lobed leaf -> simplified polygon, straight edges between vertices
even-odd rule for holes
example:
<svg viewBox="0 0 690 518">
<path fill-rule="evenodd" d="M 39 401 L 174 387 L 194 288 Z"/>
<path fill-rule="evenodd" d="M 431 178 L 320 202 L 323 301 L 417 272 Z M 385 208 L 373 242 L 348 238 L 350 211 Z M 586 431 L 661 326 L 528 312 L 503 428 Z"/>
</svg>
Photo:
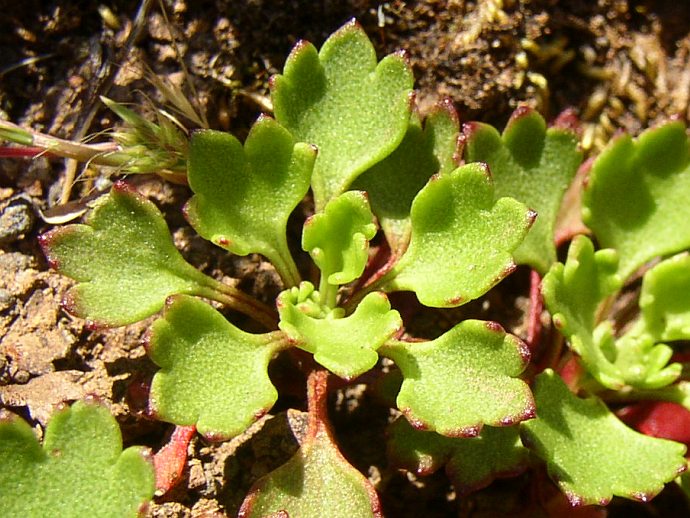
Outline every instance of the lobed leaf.
<svg viewBox="0 0 690 518">
<path fill-rule="evenodd" d="M 673 349 L 664 343 L 657 343 L 653 336 L 648 333 L 643 321 L 638 320 L 626 333 L 615 341 L 615 345 L 604 345 L 604 347 L 615 351 L 615 365 L 619 370 L 625 383 L 637 389 L 657 389 L 670 384 L 678 379 L 682 371 L 682 365 L 678 363 L 667 364 L 673 355 Z M 612 343 L 612 333 L 608 334 Z"/>
<path fill-rule="evenodd" d="M 573 505 L 607 504 L 614 495 L 646 502 L 663 489 L 664 484 L 671 481 L 686 470 L 685 446 L 679 443 L 650 437 L 637 433 L 624 424 L 597 398 L 580 399 L 570 392 L 559 376 L 547 369 L 536 378 L 534 392 L 539 414 L 537 418 L 521 424 L 523 443 L 546 462 L 549 475 L 559 486 Z"/>
<path fill-rule="evenodd" d="M 160 419 L 180 425 L 194 425 L 200 433 L 214 440 L 232 437 L 241 433 L 252 423 L 271 408 L 277 399 L 277 393 L 268 376 L 267 367 L 274 354 L 286 345 L 277 332 L 255 335 L 239 330 L 208 304 L 192 297 L 182 295 L 169 298 L 163 317 L 155 321 L 147 341 L 148 354 L 161 369 L 152 380 L 149 407 Z"/>
<path fill-rule="evenodd" d="M 449 173 L 434 176 L 415 198 L 411 210 L 412 232 L 409 248 L 390 273 L 383 280 L 386 291 L 401 290 L 414 291 L 422 304 L 435 307 L 454 307 L 465 303 L 482 295 L 514 269 L 511 254 L 523 240 L 535 216 L 520 203 L 510 198 L 495 200 L 492 181 L 487 167 L 479 162 L 462 166 Z"/>
<path fill-rule="evenodd" d="M 238 514 L 239 518 L 264 517 L 282 517 L 319 518 L 382 517 L 378 496 L 369 481 L 346 460 L 338 449 L 329 426 L 327 417 L 328 373 L 319 369 L 311 372 L 308 381 L 309 417 L 307 431 L 299 449 L 288 462 L 259 480 L 254 484 L 242 505 Z"/>
<path fill-rule="evenodd" d="M 295 144 L 289 132 L 269 117 L 261 116 L 252 128 L 243 147 L 237 139 L 229 133 L 207 130 L 194 133 L 191 139 L 188 172 L 189 185 L 195 194 L 185 208 L 189 221 L 201 236 L 238 255 L 260 253 L 271 261 L 288 284 L 295 285 L 299 282 L 299 274 L 288 249 L 286 234 L 287 221 L 290 214 L 307 193 L 316 153 L 314 147 L 301 143 Z"/>
<path fill-rule="evenodd" d="M 280 327 L 297 346 L 313 354 L 315 361 L 340 377 L 346 379 L 352 379 L 373 368 L 378 360 L 377 349 L 403 325 L 398 311 L 391 310 L 389 301 L 383 293 L 377 292 L 368 294 L 359 304 L 353 314 L 342 318 L 338 309 L 318 318 L 300 310 L 300 301 L 295 299 L 294 290 L 284 292 L 279 296 L 278 305 L 280 316 Z"/>
<path fill-rule="evenodd" d="M 533 417 L 535 409 L 531 393 L 527 384 L 518 378 L 529 362 L 529 351 L 519 339 L 505 332 L 498 324 L 475 320 L 466 320 L 433 341 L 417 343 L 390 341 L 379 350 L 381 354 L 392 359 L 401 370 L 404 378 L 397 400 L 397 405 L 415 428 L 433 430 L 443 435 L 457 437 L 472 437 L 478 435 L 484 424 L 495 426 L 508 426 Z"/>
<path fill-rule="evenodd" d="M 413 199 L 433 174 L 450 172 L 456 167 L 459 127 L 458 115 L 450 101 L 445 101 L 437 105 L 427 117 L 422 128 L 422 123 L 417 113 L 413 112 L 405 136 L 399 146 L 390 155 L 367 171 L 355 180 L 353 187 L 367 192 L 373 211 L 376 215 L 392 250 L 397 257 L 403 254 L 409 242 L 411 229 L 410 212 Z"/>
<path fill-rule="evenodd" d="M 608 249 L 595 252 L 592 242 L 585 236 L 575 237 L 570 246 L 565 264 L 555 263 L 542 281 L 542 291 L 546 305 L 552 316 L 554 324 L 569 341 L 571 348 L 580 355 L 589 372 L 603 385 L 615 389 L 621 388 L 625 383 L 624 376 L 613 363 L 614 358 L 607 357 L 601 345 L 609 343 L 608 351 L 615 355 L 611 350 L 614 342 L 613 332 L 610 325 L 606 323 L 597 326 L 596 315 L 599 304 L 608 296 L 616 292 L 623 285 L 617 272 L 618 263 L 615 251 Z"/>
<path fill-rule="evenodd" d="M 392 152 L 399 144 L 405 133 L 410 115 L 413 78 L 411 70 L 402 54 L 389 55 L 378 64 L 373 46 L 361 27 L 353 20 L 331 35 L 318 53 L 312 44 L 302 41 L 296 45 L 287 59 L 283 74 L 272 77 L 271 91 L 276 119 L 292 133 L 296 140 L 316 145 L 319 150 L 312 177 L 312 186 L 317 210 L 321 210 L 330 199 L 345 191 L 356 177 Z"/>
<path fill-rule="evenodd" d="M 25 421 L 6 411 L 0 411 L 0 499 L 4 516 L 47 516 L 132 517 L 140 515 L 154 495 L 155 479 L 150 453 L 142 447 L 132 447 L 122 450 L 122 438 L 117 423 L 105 407 L 93 401 L 76 402 L 72 407 L 64 406 L 55 413 L 46 428 L 44 443 L 40 445 L 32 429 Z"/>
<path fill-rule="evenodd" d="M 574 132 L 560 127 L 546 128 L 546 123 L 539 113 L 525 106 L 515 110 L 501 136 L 491 125 L 480 123 L 464 124 L 463 131 L 466 143 L 464 153 L 467 162 L 485 162 L 489 167 L 493 177 L 496 197 L 509 196 L 515 198 L 537 212 L 538 216 L 524 241 L 513 254 L 518 264 L 528 264 L 543 275 L 556 260 L 556 250 L 554 239 L 556 221 L 564 194 L 572 181 L 582 160 L 582 154 L 578 149 L 578 139 Z"/>
<path fill-rule="evenodd" d="M 168 296 L 176 293 L 203 294 L 218 283 L 200 272 L 185 261 L 175 247 L 163 217 L 154 204 L 122 182 L 117 182 L 109 194 L 98 199 L 93 209 L 87 216 L 84 224 L 73 224 L 51 230 L 40 238 L 44 252 L 52 266 L 62 273 L 77 280 L 78 284 L 68 291 L 63 301 L 66 310 L 75 315 L 104 325 L 117 326 L 139 321 L 159 311 Z"/>
<path fill-rule="evenodd" d="M 690 232 L 686 231 L 690 208 L 686 201 L 690 194 L 690 146 L 684 125 L 679 122 L 670 122 L 659 127 L 645 131 L 635 141 L 628 135 L 621 135 L 610 142 L 594 163 L 589 175 L 583 197 L 583 219 L 586 225 L 591 228 L 601 246 L 616 249 L 620 258 L 618 273 L 624 280 L 646 262 L 657 256 L 670 254 L 690 248 Z"/>
<path fill-rule="evenodd" d="M 302 248 L 309 253 L 321 271 L 322 278 L 330 285 L 341 285 L 356 279 L 362 274 L 368 260 L 369 240 L 373 238 L 377 231 L 365 192 L 349 191 L 329 201 L 324 212 L 315 214 L 306 221 L 303 232 Z"/>
<path fill-rule="evenodd" d="M 690 255 L 684 253 L 663 261 L 644 274 L 639 304 L 647 331 L 659 340 L 690 340 Z"/>
<path fill-rule="evenodd" d="M 514 476 L 526 468 L 528 461 L 528 451 L 522 445 L 518 436 L 519 430 L 517 426 L 500 428 L 484 427 L 479 437 L 465 438 L 453 438 L 413 428 L 406 419 L 398 419 L 388 428 L 388 453 L 396 465 L 422 476 L 431 474 L 445 465 L 446 471 L 457 493 L 462 496 L 487 486 L 497 478 Z"/>
</svg>

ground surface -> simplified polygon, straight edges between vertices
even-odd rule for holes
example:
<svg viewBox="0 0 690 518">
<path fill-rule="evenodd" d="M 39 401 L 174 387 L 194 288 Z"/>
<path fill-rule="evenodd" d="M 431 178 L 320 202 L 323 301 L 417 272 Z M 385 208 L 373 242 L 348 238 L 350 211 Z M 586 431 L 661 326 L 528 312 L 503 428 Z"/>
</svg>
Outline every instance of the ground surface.
<svg viewBox="0 0 690 518">
<path fill-rule="evenodd" d="M 112 127 L 113 116 L 98 106 L 98 95 L 140 104 L 160 97 L 145 78 L 148 69 L 188 88 L 191 83 L 212 127 L 229 130 L 241 137 L 263 108 L 269 76 L 280 71 L 291 46 L 301 37 L 318 44 L 347 20 L 355 16 L 370 34 L 380 55 L 404 47 L 409 53 L 417 81 L 419 106 L 424 110 L 443 97 L 451 97 L 463 121 L 478 119 L 502 125 L 519 102 L 531 103 L 549 118 L 572 106 L 583 120 L 583 147 L 594 154 L 619 127 L 634 132 L 673 115 L 688 120 L 690 92 L 690 10 L 680 1 L 571 0 L 559 1 L 393 1 L 382 4 L 360 0 L 314 2 L 293 0 L 200 1 L 168 0 L 168 22 L 154 0 L 139 27 L 132 23 L 139 6 L 135 1 L 103 1 L 113 16 L 99 14 L 96 2 L 26 0 L 20 3 L 0 1 L 0 115 L 28 127 L 66 138 L 82 138 Z M 155 368 L 145 355 L 141 340 L 149 322 L 118 329 L 92 331 L 60 310 L 59 302 L 70 282 L 49 270 L 35 238 L 49 228 L 37 212 L 55 204 L 62 187 L 64 163 L 41 158 L 31 161 L 0 161 L 0 403 L 38 424 L 44 424 L 56 403 L 94 393 L 107 401 L 122 427 L 126 444 L 144 444 L 158 449 L 172 427 L 142 418 L 127 391 L 133 380 L 149 377 Z M 383 443 L 387 412 L 356 388 L 339 393 L 332 415 L 346 456 L 378 485 L 387 516 L 536 516 L 532 498 L 525 498 L 532 481 L 526 476 L 496 485 L 458 503 L 443 473 L 414 483 L 387 467 Z M 150 509 L 155 516 L 233 516 L 254 479 L 283 462 L 296 446 L 288 425 L 299 428 L 299 415 L 280 413 L 253 426 L 254 435 L 214 446 L 194 439 L 185 482 Z M 241 287 L 268 301 L 279 289 L 271 270 L 257 257 L 230 259 L 194 235 L 179 212 L 189 191 L 154 178 L 139 177 L 133 180 L 165 213 L 178 244 L 188 260 L 216 276 L 226 275 L 240 279 Z M 519 335 L 527 286 L 525 271 L 464 312 L 495 319 Z M 622 504 L 611 506 L 613 516 L 673 516 L 684 505 L 671 490 L 650 505 Z M 82 169 L 72 199 L 88 194 L 102 170 Z M 430 337 L 456 321 L 456 316 L 443 314 L 440 319 L 418 321 L 420 331 Z M 304 407 L 298 394 L 280 400 L 276 411 Z"/>
</svg>

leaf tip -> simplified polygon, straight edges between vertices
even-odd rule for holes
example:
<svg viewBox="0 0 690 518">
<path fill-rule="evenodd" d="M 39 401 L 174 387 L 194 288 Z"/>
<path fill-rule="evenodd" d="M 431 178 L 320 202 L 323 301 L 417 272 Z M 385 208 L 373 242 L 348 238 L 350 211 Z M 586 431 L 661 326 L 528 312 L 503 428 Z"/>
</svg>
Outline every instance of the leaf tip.
<svg viewBox="0 0 690 518">
<path fill-rule="evenodd" d="M 215 431 L 208 431 L 201 434 L 207 441 L 214 443 L 218 443 L 226 441 L 232 437 L 227 434 L 221 432 Z"/>
<path fill-rule="evenodd" d="M 56 235 L 60 229 L 56 228 L 41 235 L 38 238 L 38 242 L 42 252 L 46 258 L 48 264 L 51 269 L 56 270 L 60 269 L 60 263 L 56 256 L 51 252 Z"/>
<path fill-rule="evenodd" d="M 567 108 L 559 114 L 553 122 L 551 127 L 571 132 L 577 135 L 580 133 L 581 129 L 580 121 L 575 110 L 572 108 Z"/>
<path fill-rule="evenodd" d="M 493 321 L 486 321 L 484 323 L 487 330 L 494 333 L 498 333 L 502 334 L 506 332 L 505 331 L 503 327 L 498 323 Z"/>
<path fill-rule="evenodd" d="M 425 423 L 412 415 L 412 409 L 408 407 L 400 410 L 412 427 L 417 430 L 421 431 L 425 431 L 429 430 L 429 426 Z"/>
<path fill-rule="evenodd" d="M 117 180 L 113 185 L 111 189 L 117 193 L 134 194 L 139 194 L 136 188 L 132 185 L 124 180 Z"/>
</svg>

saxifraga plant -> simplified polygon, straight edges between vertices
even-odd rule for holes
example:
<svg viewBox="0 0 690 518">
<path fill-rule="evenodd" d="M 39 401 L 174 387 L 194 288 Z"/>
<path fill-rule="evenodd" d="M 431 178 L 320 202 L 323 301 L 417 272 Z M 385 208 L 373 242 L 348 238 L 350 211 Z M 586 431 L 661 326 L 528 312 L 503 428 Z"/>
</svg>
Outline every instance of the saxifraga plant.
<svg viewBox="0 0 690 518">
<path fill-rule="evenodd" d="M 54 229 L 40 238 L 52 267 L 78 281 L 64 299 L 65 310 L 100 326 L 122 326 L 162 312 L 151 328 L 146 343 L 149 356 L 160 368 L 150 384 L 149 413 L 177 425 L 183 446 L 194 430 L 214 442 L 238 435 L 274 406 L 278 394 L 267 373 L 268 364 L 281 351 L 298 351 L 314 360 L 300 362 L 307 378 L 308 426 L 297 453 L 285 464 L 255 483 L 241 507 L 240 516 L 359 517 L 383 515 L 376 489 L 340 454 L 326 410 L 330 378 L 351 382 L 386 365 L 387 386 L 399 415 L 389 428 L 389 452 L 392 463 L 423 476 L 444 467 L 460 497 L 502 478 L 543 464 L 572 505 L 605 505 L 615 496 L 647 501 L 684 472 L 687 435 L 674 434 L 667 424 L 690 409 L 690 383 L 684 380 L 680 341 L 690 339 L 690 233 L 686 228 L 690 182 L 690 147 L 684 127 L 676 121 L 645 132 L 638 140 L 618 136 L 591 166 L 582 196 L 583 218 L 602 250 L 583 234 L 572 240 L 565 265 L 558 262 L 555 236 L 569 236 L 563 215 L 579 207 L 562 203 L 582 161 L 570 114 L 548 129 L 542 117 L 524 106 L 516 111 L 502 134 L 487 124 L 470 123 L 461 128 L 450 102 L 442 103 L 422 121 L 415 109 L 412 74 L 403 54 L 391 54 L 378 63 L 371 42 L 354 21 L 332 34 L 319 51 L 306 41 L 297 44 L 271 87 L 274 117 L 260 116 L 243 144 L 228 132 L 198 130 L 170 164 L 186 160 L 188 183 L 194 194 L 184 208 L 188 221 L 201 236 L 234 255 L 261 254 L 275 267 L 285 287 L 273 308 L 200 272 L 181 257 L 155 204 L 121 181 L 97 201 L 83 223 Z M 117 425 L 104 408 L 91 401 L 60 409 L 48 426 L 42 448 L 25 422 L 6 412 L 0 422 L 0 500 L 9 515 L 56 513 L 113 516 L 136 515 L 154 494 L 153 464 L 142 449 L 122 449 Z M 526 344 L 494 322 L 466 319 L 430 341 L 410 336 L 387 294 L 412 291 L 420 303 L 431 308 L 455 308 L 481 297 L 513 271 L 518 263 L 532 268 L 532 328 Z M 316 278 L 305 278 L 288 247 L 286 221 L 311 188 L 315 212 L 304 223 L 301 245 L 315 263 Z M 642 278 L 638 312 L 626 321 L 614 310 L 622 289 L 635 273 Z M 229 322 L 208 300 L 246 314 L 267 330 L 262 335 L 246 332 Z M 537 332 L 542 297 L 567 345 Z M 120 147 L 110 159 L 125 168 L 136 154 Z M 6 123 L 3 137 L 29 142 L 28 132 L 11 134 Z M 370 243 L 380 229 L 383 243 L 370 251 Z M 658 256 L 669 257 L 650 268 L 639 270 Z M 641 405 L 658 413 L 640 415 Z"/>
</svg>

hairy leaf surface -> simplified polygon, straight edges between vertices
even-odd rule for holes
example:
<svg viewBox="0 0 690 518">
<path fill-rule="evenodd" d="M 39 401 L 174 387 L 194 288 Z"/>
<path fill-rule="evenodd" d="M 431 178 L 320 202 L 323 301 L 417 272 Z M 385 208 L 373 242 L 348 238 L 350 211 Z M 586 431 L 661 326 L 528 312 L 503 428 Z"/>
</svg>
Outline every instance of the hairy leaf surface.
<svg viewBox="0 0 690 518">
<path fill-rule="evenodd" d="M 690 340 L 690 255 L 684 253 L 673 257 L 662 262 L 644 274 L 640 299 L 640 306 L 647 330 L 656 338 L 662 340 Z"/>
<path fill-rule="evenodd" d="M 389 341 L 379 352 L 393 360 L 401 370 L 404 378 L 397 400 L 397 406 L 416 428 L 433 430 L 443 435 L 458 437 L 475 437 L 485 424 L 493 426 L 508 426 L 534 416 L 534 404 L 528 385 L 518 378 L 529 360 L 529 353 L 525 345 L 516 337 L 506 333 L 498 324 L 475 320 L 465 320 L 437 339 L 427 342 L 413 342 Z"/>
<path fill-rule="evenodd" d="M 68 291 L 63 302 L 66 309 L 77 316 L 102 324 L 116 326 L 137 322 L 159 311 L 168 296 L 177 293 L 202 294 L 218 285 L 216 281 L 206 276 L 185 261 L 175 247 L 162 215 L 155 205 L 123 183 L 116 183 L 109 194 L 99 199 L 83 224 L 69 225 L 55 229 L 41 236 L 41 243 L 50 263 L 60 272 L 80 282 Z"/>
<path fill-rule="evenodd" d="M 312 184 L 317 210 L 321 210 L 330 199 L 345 191 L 356 177 L 392 152 L 398 145 L 405 134 L 411 109 L 413 74 L 401 53 L 389 55 L 377 64 L 374 47 L 358 23 L 351 21 L 330 36 L 318 53 L 313 45 L 304 41 L 299 42 L 288 57 L 283 74 L 272 78 L 271 91 L 276 119 L 299 141 L 316 145 L 319 151 L 314 168 Z"/>
<path fill-rule="evenodd" d="M 414 291 L 422 304 L 435 307 L 455 307 L 481 296 L 513 270 L 515 266 L 511 254 L 523 240 L 535 216 L 522 204 L 510 198 L 495 200 L 492 180 L 486 165 L 475 163 L 462 166 L 449 173 L 434 176 L 415 198 L 411 210 L 412 232 L 409 248 L 384 281 L 388 280 L 386 291 L 401 290 Z"/>
<path fill-rule="evenodd" d="M 378 360 L 377 349 L 403 325 L 398 311 L 390 310 L 390 304 L 386 296 L 379 292 L 371 293 L 362 300 L 353 314 L 343 318 L 339 316 L 339 310 L 334 310 L 319 319 L 300 310 L 301 301 L 295 299 L 294 292 L 283 292 L 279 298 L 280 327 L 294 342 L 299 347 L 313 354 L 315 361 L 342 378 L 351 379 L 373 368 Z"/>
<path fill-rule="evenodd" d="M 686 469 L 685 446 L 679 443 L 650 437 L 638 433 L 626 426 L 597 398 L 580 399 L 570 392 L 558 375 L 548 370 L 536 377 L 535 396 L 538 412 L 538 418 L 521 424 L 523 443 L 547 463 L 549 475 L 560 487 L 573 505 L 607 504 L 614 495 L 646 502 L 663 489 L 664 484 L 671 481 Z"/>
<path fill-rule="evenodd" d="M 636 139 L 624 134 L 611 141 L 592 166 L 583 196 L 583 219 L 586 225 L 592 229 L 602 247 L 615 249 L 620 256 L 619 273 L 624 280 L 646 262 L 657 256 L 675 253 L 690 247 L 690 233 L 687 222 L 690 217 L 690 205 L 686 202 L 690 195 L 690 145 L 684 124 L 678 122 L 670 122 L 659 127 L 647 130 Z"/>
<path fill-rule="evenodd" d="M 394 254 L 398 256 L 403 253 L 409 242 L 411 229 L 410 212 L 413 199 L 433 174 L 451 172 L 456 166 L 459 131 L 459 123 L 457 114 L 450 101 L 438 104 L 425 120 L 423 129 L 418 113 L 413 112 L 407 131 L 402 142 L 394 152 L 360 176 L 352 186 L 367 192 L 373 211 L 376 215 Z"/>
<path fill-rule="evenodd" d="M 566 264 L 555 263 L 542 281 L 542 291 L 546 305 L 553 316 L 554 324 L 569 341 L 571 348 L 580 355 L 589 372 L 603 385 L 615 389 L 621 388 L 625 383 L 623 375 L 613 363 L 615 356 L 613 331 L 606 322 L 597 326 L 596 314 L 599 304 L 608 296 L 620 289 L 622 283 L 617 271 L 618 263 L 615 251 L 608 249 L 595 252 L 592 242 L 585 236 L 578 236 L 570 245 Z M 608 343 L 608 357 L 601 346 Z"/>
<path fill-rule="evenodd" d="M 154 376 L 151 387 L 150 409 L 162 419 L 180 425 L 195 425 L 200 433 L 212 439 L 230 438 L 242 432 L 254 421 L 272 407 L 277 398 L 277 392 L 267 374 L 268 363 L 277 350 L 286 347 L 285 339 L 277 332 L 258 335 L 247 333 L 234 326 L 208 304 L 193 297 L 181 295 L 170 299 L 163 316 L 153 324 L 148 343 L 148 355 L 162 369 Z"/>
<path fill-rule="evenodd" d="M 0 499 L 3 516 L 46 516 L 137 517 L 141 509 L 154 496 L 155 478 L 150 453 L 142 447 L 132 447 L 122 450 L 122 437 L 117 423 L 106 407 L 89 400 L 59 409 L 53 416 L 46 429 L 44 443 L 40 445 L 31 427 L 20 418 L 6 411 L 0 411 Z"/>
<path fill-rule="evenodd" d="M 195 194 L 186 206 L 189 221 L 201 236 L 238 255 L 260 253 L 271 261 L 288 284 L 295 285 L 299 282 L 299 274 L 289 252 L 286 236 L 287 218 L 308 191 L 316 150 L 307 144 L 295 144 L 291 135 L 271 118 L 262 115 L 252 128 L 243 147 L 237 139 L 229 133 L 207 130 L 194 133 L 191 140 L 188 173 L 189 184 Z"/>
<path fill-rule="evenodd" d="M 466 139 L 465 158 L 468 162 L 484 162 L 489 166 L 494 182 L 496 197 L 510 196 L 524 203 L 539 215 L 526 238 L 513 255 L 519 264 L 528 264 L 543 275 L 556 260 L 556 248 L 554 242 L 555 225 L 563 196 L 574 177 L 582 159 L 582 154 L 578 149 L 578 138 L 573 131 L 556 127 L 547 129 L 544 119 L 535 111 L 526 107 L 520 107 L 513 114 L 501 136 L 492 126 L 482 123 L 471 123 L 464 126 L 463 131 Z"/>
<path fill-rule="evenodd" d="M 388 429 L 388 453 L 396 465 L 422 476 L 431 474 L 445 465 L 445 470 L 453 484 L 456 491 L 462 496 L 487 486 L 496 478 L 513 476 L 526 468 L 528 460 L 528 452 L 522 445 L 518 436 L 519 428 L 515 426 L 500 428 L 484 427 L 478 437 L 466 438 L 453 438 L 413 428 L 406 419 L 402 418 L 395 421 Z"/>
<path fill-rule="evenodd" d="M 331 200 L 326 206 L 324 212 L 318 213 L 309 218 L 304 226 L 302 245 L 303 249 L 309 252 L 312 258 L 319 268 L 323 277 L 331 285 L 345 284 L 359 277 L 365 268 L 368 257 L 369 241 L 376 234 L 376 228 L 366 195 L 360 191 L 349 191 Z"/>
</svg>

